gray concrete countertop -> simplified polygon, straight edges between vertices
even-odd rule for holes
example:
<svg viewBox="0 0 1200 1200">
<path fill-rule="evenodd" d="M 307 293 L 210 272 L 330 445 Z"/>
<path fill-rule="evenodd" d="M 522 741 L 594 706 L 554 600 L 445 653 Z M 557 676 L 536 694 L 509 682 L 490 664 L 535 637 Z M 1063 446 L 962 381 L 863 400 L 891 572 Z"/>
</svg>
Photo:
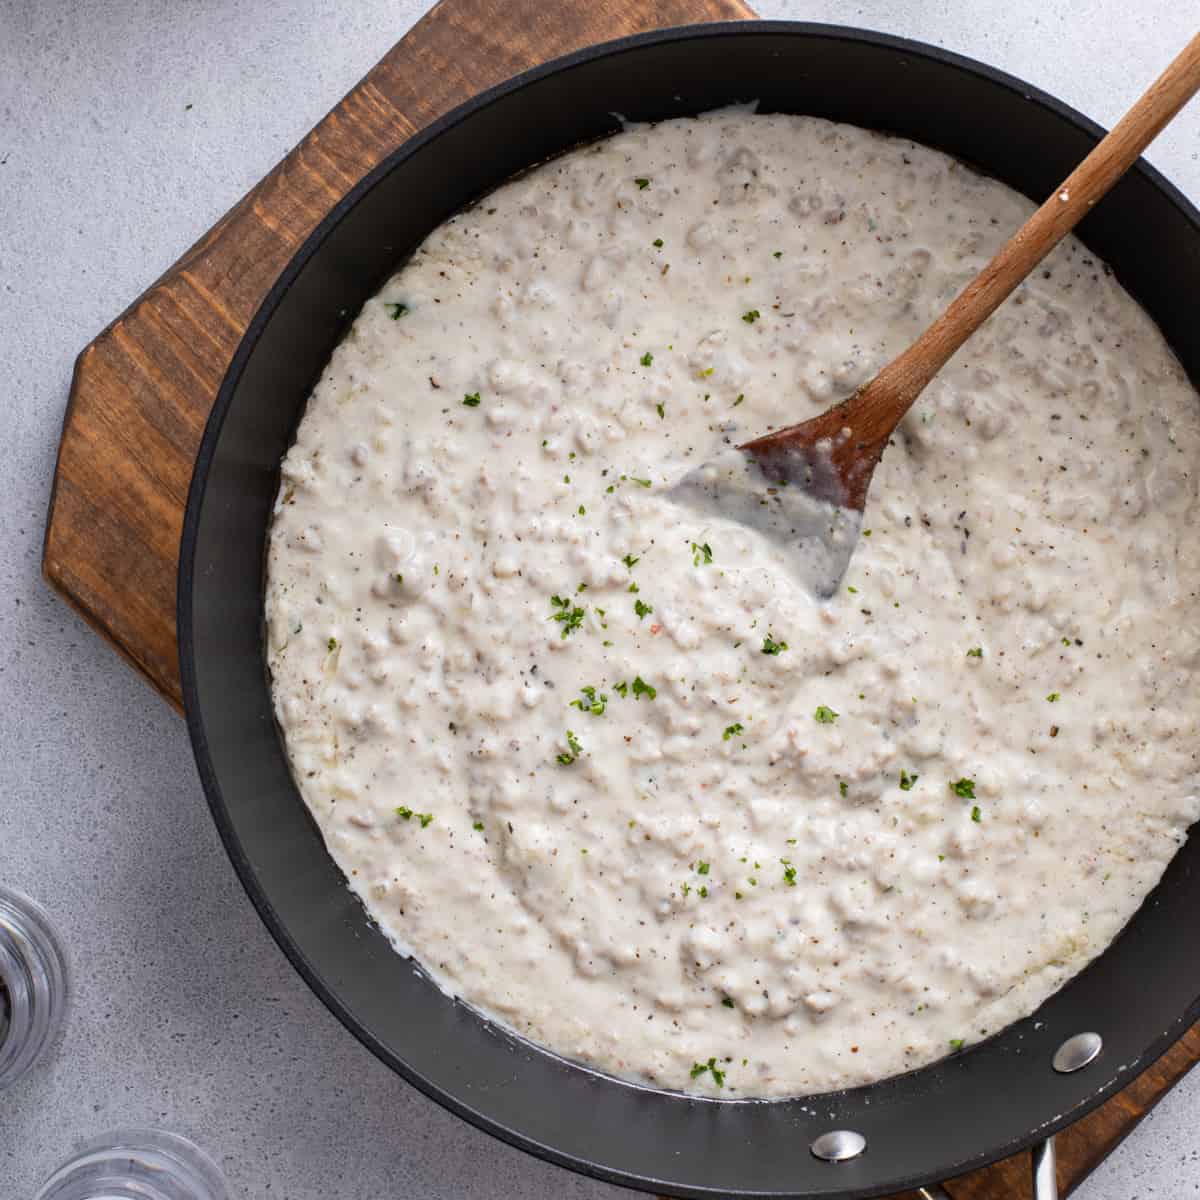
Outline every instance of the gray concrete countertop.
<svg viewBox="0 0 1200 1200">
<path fill-rule="evenodd" d="M 59 429 L 75 354 L 297 141 L 423 12 L 425 0 L 271 0 L 106 0 L 0 0 L 0 512 L 0 879 L 41 899 L 65 933 L 74 968 L 73 1008 L 61 1050 L 0 1100 L 0 1198 L 23 1200 L 77 1142 L 116 1126 L 147 1123 L 192 1135 L 223 1164 L 238 1200 L 415 1197 L 614 1198 L 630 1194 L 574 1176 L 500 1145 L 443 1112 L 378 1063 L 319 1005 L 274 945 L 241 890 L 206 813 L 183 723 L 46 588 L 39 575 L 41 538 Z M 1197 8 L 1174 0 L 1082 0 L 1055 6 L 1032 0 L 759 0 L 761 15 L 847 23 L 911 36 L 991 62 L 1039 85 L 1108 125 L 1195 31 Z M 1077 1194 L 1084 1200 L 1175 1199 L 1200 1193 L 1200 1073 L 1177 1088 L 1138 1132 Z M 1200 200 L 1200 104 L 1195 104 L 1148 155 L 1194 200 Z"/>
</svg>

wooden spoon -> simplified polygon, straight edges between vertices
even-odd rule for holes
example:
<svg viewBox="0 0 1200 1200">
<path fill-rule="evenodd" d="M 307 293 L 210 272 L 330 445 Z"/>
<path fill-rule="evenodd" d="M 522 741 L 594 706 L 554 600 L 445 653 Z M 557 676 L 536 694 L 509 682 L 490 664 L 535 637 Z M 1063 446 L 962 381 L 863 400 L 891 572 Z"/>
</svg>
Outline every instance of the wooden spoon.
<svg viewBox="0 0 1200 1200">
<path fill-rule="evenodd" d="M 874 470 L 897 425 L 938 371 L 1023 280 L 1111 188 L 1200 87 L 1200 37 L 1199 33 L 1100 143 L 913 344 L 852 395 L 816 417 L 757 438 L 739 446 L 741 465 L 727 457 L 692 471 L 676 488 L 681 497 L 789 540 L 807 542 L 802 574 L 819 597 L 832 596 L 850 560 Z"/>
</svg>

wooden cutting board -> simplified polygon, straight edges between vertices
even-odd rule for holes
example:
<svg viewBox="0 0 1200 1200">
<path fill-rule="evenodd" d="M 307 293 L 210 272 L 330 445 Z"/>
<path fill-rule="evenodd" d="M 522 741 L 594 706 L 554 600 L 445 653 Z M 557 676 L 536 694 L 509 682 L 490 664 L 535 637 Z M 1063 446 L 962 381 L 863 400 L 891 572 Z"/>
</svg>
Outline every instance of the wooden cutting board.
<svg viewBox="0 0 1200 1200">
<path fill-rule="evenodd" d="M 65 416 L 45 539 L 43 569 L 50 584 L 178 710 L 181 700 L 175 629 L 176 568 L 183 514 L 195 455 L 217 390 L 244 330 L 284 265 L 334 203 L 365 174 L 415 132 L 471 95 L 531 66 L 585 45 L 651 28 L 713 20 L 754 18 L 742 0 L 442 0 L 285 159 L 79 355 Z M 1060 1137 L 1060 1182 L 1069 1191 L 1112 1150 L 1200 1056 L 1199 1025 L 1128 1089 Z M 1020 1156 L 950 1183 L 953 1200 L 1013 1200 L 1030 1195 L 1028 1156 Z"/>
</svg>

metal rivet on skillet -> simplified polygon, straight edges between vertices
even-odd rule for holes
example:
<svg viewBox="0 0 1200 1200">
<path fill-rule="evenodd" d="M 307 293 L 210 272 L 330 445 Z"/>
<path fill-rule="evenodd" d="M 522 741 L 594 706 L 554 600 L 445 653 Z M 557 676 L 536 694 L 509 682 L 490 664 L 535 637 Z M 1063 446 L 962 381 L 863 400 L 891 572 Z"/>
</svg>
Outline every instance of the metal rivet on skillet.
<svg viewBox="0 0 1200 1200">
<path fill-rule="evenodd" d="M 1060 1073 L 1072 1073 L 1090 1064 L 1100 1053 L 1103 1043 L 1099 1034 L 1092 1032 L 1086 1032 L 1075 1035 L 1063 1042 L 1054 1055 L 1052 1062 L 1053 1069 Z"/>
<path fill-rule="evenodd" d="M 860 1133 L 848 1130 L 834 1130 L 821 1135 L 811 1143 L 810 1150 L 815 1157 L 830 1162 L 840 1162 L 855 1158 L 866 1149 L 866 1140 Z"/>
</svg>

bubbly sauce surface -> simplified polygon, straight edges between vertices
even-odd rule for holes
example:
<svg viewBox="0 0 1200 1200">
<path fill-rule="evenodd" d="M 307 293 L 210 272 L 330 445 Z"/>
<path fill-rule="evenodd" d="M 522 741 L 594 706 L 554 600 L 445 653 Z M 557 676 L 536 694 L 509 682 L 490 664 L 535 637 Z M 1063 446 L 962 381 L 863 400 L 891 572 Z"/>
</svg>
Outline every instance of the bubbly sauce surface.
<svg viewBox="0 0 1200 1200">
<path fill-rule="evenodd" d="M 1027 1014 L 1109 944 L 1155 883 L 1196 817 L 1200 649 L 1199 400 L 1154 325 L 1080 242 L 1069 238 L 952 361 L 905 420 L 876 474 L 858 548 L 835 598 L 820 604 L 796 584 L 780 547 L 734 521 L 677 504 L 667 493 L 686 472 L 744 439 L 818 413 L 902 350 L 1033 209 L 1025 199 L 929 148 L 821 120 L 730 111 L 627 131 L 537 168 L 441 226 L 364 309 L 317 384 L 285 464 L 269 548 L 266 612 L 274 702 L 298 786 L 332 853 L 373 918 L 444 987 L 525 1036 L 603 1070 L 670 1088 L 729 1098 L 798 1095 L 867 1082 L 941 1058 Z"/>
</svg>

